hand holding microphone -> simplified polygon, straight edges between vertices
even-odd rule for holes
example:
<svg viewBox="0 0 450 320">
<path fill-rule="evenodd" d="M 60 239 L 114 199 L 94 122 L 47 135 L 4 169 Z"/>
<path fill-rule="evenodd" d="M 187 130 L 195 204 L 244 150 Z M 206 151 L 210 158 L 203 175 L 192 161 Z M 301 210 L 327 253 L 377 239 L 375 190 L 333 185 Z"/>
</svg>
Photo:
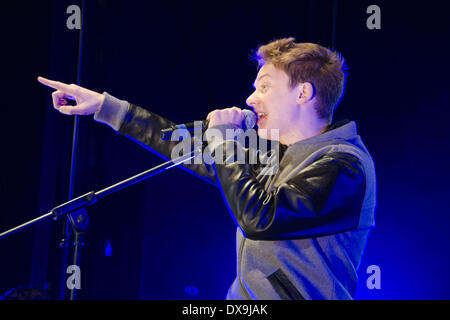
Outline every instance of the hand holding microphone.
<svg viewBox="0 0 450 320">
<path fill-rule="evenodd" d="M 236 107 L 231 107 L 233 108 L 228 108 L 219 110 L 215 110 L 209 113 L 207 117 L 207 122 L 209 120 L 208 127 L 213 127 L 217 125 L 226 124 L 234 124 L 245 129 L 253 128 L 256 122 L 256 116 L 252 111 L 248 110 L 243 110 Z"/>
<path fill-rule="evenodd" d="M 245 109 L 243 110 L 236 107 L 231 107 L 233 108 L 228 108 L 219 110 L 215 110 L 209 113 L 206 120 L 202 121 L 202 129 L 210 128 L 218 125 L 227 124 L 234 124 L 241 128 L 245 131 L 252 128 L 256 125 L 256 117 L 255 113 L 250 110 Z M 161 140 L 170 140 L 173 133 L 177 130 L 183 130 L 187 131 L 191 133 L 195 130 L 196 126 L 196 122 L 190 122 L 192 123 L 181 124 L 175 125 L 161 130 Z"/>
</svg>

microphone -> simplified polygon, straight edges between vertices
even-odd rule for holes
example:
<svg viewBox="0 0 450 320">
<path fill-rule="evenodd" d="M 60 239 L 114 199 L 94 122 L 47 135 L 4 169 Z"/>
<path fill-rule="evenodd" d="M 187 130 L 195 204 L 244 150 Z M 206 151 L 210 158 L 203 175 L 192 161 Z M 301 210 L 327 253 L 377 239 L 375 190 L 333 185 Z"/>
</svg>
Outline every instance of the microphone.
<svg viewBox="0 0 450 320">
<path fill-rule="evenodd" d="M 174 131 L 179 129 L 188 131 L 193 133 L 195 122 L 190 122 L 190 123 L 174 125 L 170 127 L 161 130 L 161 140 L 170 140 L 171 137 Z M 257 120 L 256 115 L 253 111 L 246 109 L 243 110 L 244 115 L 244 119 L 242 123 L 242 127 L 244 131 L 253 128 L 256 124 Z M 203 130 L 207 129 L 210 120 L 203 120 L 202 123 Z"/>
</svg>

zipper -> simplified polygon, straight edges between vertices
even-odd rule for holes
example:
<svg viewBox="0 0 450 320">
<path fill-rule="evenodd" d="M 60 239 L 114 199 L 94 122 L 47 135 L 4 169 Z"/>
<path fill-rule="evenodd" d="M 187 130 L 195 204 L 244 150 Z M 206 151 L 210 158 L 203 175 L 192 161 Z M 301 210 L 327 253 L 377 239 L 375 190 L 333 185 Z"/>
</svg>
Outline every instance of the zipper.
<svg viewBox="0 0 450 320">
<path fill-rule="evenodd" d="M 271 284 L 274 289 L 278 294 L 282 300 L 306 300 L 303 296 L 289 279 L 281 269 L 279 269 L 269 276 L 267 278 Z"/>
</svg>

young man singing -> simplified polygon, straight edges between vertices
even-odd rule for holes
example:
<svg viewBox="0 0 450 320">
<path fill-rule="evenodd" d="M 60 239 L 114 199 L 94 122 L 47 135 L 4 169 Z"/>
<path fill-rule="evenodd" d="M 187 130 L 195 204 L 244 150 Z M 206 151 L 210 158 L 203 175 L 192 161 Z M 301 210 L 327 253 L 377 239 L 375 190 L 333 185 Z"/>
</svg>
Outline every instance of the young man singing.
<svg viewBox="0 0 450 320">
<path fill-rule="evenodd" d="M 247 103 L 257 115 L 258 135 L 265 139 L 277 139 L 280 144 L 278 168 L 272 175 L 263 174 L 260 165 L 234 161 L 227 153 L 210 165 L 189 163 L 185 167 L 218 186 L 237 226 L 236 248 L 237 252 L 237 276 L 228 291 L 227 299 L 353 299 L 356 290 L 357 272 L 370 230 L 375 224 L 374 217 L 376 202 L 376 180 L 373 160 L 357 132 L 355 123 L 347 120 L 336 123 L 332 121 L 334 111 L 343 93 L 346 77 L 344 60 L 339 54 L 319 45 L 310 43 L 295 43 L 293 37 L 274 41 L 259 48 L 255 56 L 259 70 L 254 86 L 255 90 L 247 99 Z M 160 141 L 160 130 L 171 126 L 173 123 L 147 110 L 105 93 L 100 94 L 75 85 L 69 85 L 39 77 L 40 82 L 57 90 L 53 94 L 53 106 L 64 114 L 94 114 L 94 119 L 107 124 L 120 133 L 134 139 L 163 157 L 170 158 L 175 142 Z M 244 118 L 243 111 L 235 107 L 210 112 L 207 117 L 210 129 L 220 130 L 239 129 Z M 237 142 L 232 139 L 215 140 L 211 148 L 213 153 L 219 148 L 230 150 Z M 66 97 L 76 98 L 77 106 L 67 106 Z M 270 132 L 277 132 L 276 138 Z"/>
</svg>

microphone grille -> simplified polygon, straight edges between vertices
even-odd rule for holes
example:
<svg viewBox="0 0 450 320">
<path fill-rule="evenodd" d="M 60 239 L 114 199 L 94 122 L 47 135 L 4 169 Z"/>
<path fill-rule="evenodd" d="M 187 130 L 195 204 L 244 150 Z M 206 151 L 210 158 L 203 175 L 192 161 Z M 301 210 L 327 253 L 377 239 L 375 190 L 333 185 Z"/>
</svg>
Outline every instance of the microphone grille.
<svg viewBox="0 0 450 320">
<path fill-rule="evenodd" d="M 243 110 L 245 116 L 244 121 L 244 128 L 245 130 L 253 128 L 256 124 L 256 116 L 254 112 L 250 110 L 246 109 Z"/>
</svg>

